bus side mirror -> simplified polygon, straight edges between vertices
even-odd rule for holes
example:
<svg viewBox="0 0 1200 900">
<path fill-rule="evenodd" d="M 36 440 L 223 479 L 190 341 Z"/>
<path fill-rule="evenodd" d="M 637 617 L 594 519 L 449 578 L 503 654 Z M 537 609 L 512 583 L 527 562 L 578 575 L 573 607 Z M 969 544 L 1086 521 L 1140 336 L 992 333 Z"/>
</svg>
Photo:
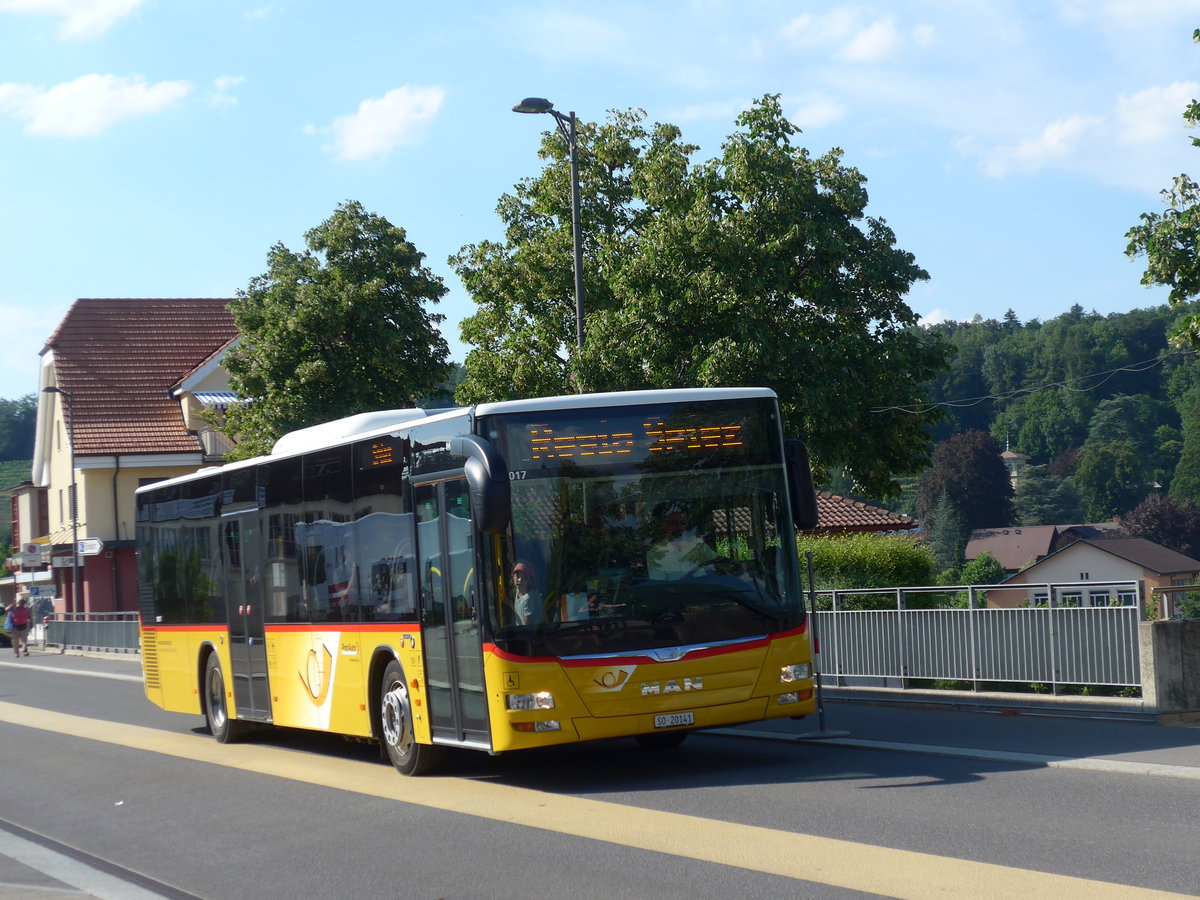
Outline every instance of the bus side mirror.
<svg viewBox="0 0 1200 900">
<path fill-rule="evenodd" d="M 801 440 L 789 439 L 784 442 L 786 468 L 789 487 L 789 496 L 795 527 L 802 530 L 814 528 L 818 522 L 818 510 L 816 493 L 807 448 Z"/>
<path fill-rule="evenodd" d="M 477 435 L 465 434 L 451 438 L 451 453 L 456 456 L 465 457 L 464 470 L 468 486 L 472 518 L 478 528 L 486 534 L 501 534 L 507 527 L 511 513 L 511 491 L 506 465 L 499 451 L 486 439 Z"/>
</svg>

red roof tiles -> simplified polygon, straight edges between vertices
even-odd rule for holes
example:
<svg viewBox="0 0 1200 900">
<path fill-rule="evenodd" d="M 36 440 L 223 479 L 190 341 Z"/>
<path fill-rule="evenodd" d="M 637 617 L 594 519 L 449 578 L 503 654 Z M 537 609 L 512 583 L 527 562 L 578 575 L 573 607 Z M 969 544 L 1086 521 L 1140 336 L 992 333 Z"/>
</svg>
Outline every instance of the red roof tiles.
<svg viewBox="0 0 1200 900">
<path fill-rule="evenodd" d="M 865 503 L 822 491 L 817 495 L 818 513 L 818 525 L 809 533 L 833 533 L 908 530 L 918 527 L 919 523 L 911 517 L 869 505 Z"/>
<path fill-rule="evenodd" d="M 198 438 L 186 432 L 178 399 L 172 397 L 168 390 L 237 333 L 225 298 L 161 299 L 77 299 L 41 352 L 53 351 L 56 385 L 70 395 L 75 420 L 71 427 L 76 456 L 136 453 L 199 452 Z"/>
</svg>

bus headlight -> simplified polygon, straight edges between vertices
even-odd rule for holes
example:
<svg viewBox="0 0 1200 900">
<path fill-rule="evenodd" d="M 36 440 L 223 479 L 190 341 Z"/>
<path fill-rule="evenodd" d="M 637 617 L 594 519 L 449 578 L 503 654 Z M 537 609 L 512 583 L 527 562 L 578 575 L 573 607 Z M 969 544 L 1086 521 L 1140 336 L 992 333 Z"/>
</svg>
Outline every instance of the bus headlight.
<svg viewBox="0 0 1200 900">
<path fill-rule="evenodd" d="M 811 678 L 811 665 L 806 663 L 783 666 L 780 675 L 780 682 L 785 684 L 805 680 Z"/>
<path fill-rule="evenodd" d="M 526 694 L 511 694 L 506 696 L 507 710 L 514 711 L 546 710 L 555 708 L 554 696 L 548 692 L 538 692 Z"/>
</svg>

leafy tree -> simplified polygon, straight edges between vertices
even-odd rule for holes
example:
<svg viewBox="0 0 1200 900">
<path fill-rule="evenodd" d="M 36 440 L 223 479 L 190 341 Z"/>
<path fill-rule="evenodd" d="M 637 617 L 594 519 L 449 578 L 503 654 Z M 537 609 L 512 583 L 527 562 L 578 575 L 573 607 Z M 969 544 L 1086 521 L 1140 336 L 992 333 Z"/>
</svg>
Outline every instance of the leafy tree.
<svg viewBox="0 0 1200 900">
<path fill-rule="evenodd" d="M 1110 443 L 1116 441 L 1129 441 L 1142 453 L 1150 453 L 1155 449 L 1154 432 L 1161 424 L 1170 424 L 1174 419 L 1173 411 L 1169 403 L 1142 395 L 1119 395 L 1103 400 L 1096 406 L 1088 425 L 1088 435 L 1085 445 L 1089 443 Z"/>
<path fill-rule="evenodd" d="M 1170 287 L 1169 302 L 1178 307 L 1200 294 L 1200 186 L 1185 173 L 1175 178 L 1171 187 L 1160 192 L 1167 209 L 1161 213 L 1142 213 L 1139 224 L 1126 233 L 1128 241 L 1126 252 L 1132 258 L 1142 255 L 1146 256 L 1147 266 L 1141 280 L 1144 285 L 1164 285 Z M 1182 318 L 1174 331 L 1175 340 L 1184 345 L 1200 346 L 1200 315 L 1193 313 Z M 1193 99 L 1182 114 L 1189 128 L 1200 126 L 1200 103 Z M 1200 44 L 1200 28 L 1193 31 L 1193 39 Z M 1192 145 L 1200 148 L 1200 138 L 1192 137 Z"/>
<path fill-rule="evenodd" d="M 1179 460 L 1171 480 L 1170 493 L 1173 498 L 1200 500 L 1200 387 L 1189 392 L 1180 402 L 1180 407 L 1183 412 L 1182 446 Z"/>
<path fill-rule="evenodd" d="M 15 400 L 0 399 L 0 461 L 19 460 L 27 460 L 32 457 L 36 423 L 37 401 L 34 395 L 30 394 Z"/>
<path fill-rule="evenodd" d="M 984 551 L 975 558 L 963 566 L 960 577 L 963 584 L 970 585 L 998 584 L 1006 579 L 1007 573 L 1002 564 L 988 551 Z"/>
<path fill-rule="evenodd" d="M 240 439 L 234 455 L 242 458 L 268 451 L 274 440 L 287 431 L 360 412 L 414 405 L 417 398 L 433 392 L 448 373 L 446 342 L 436 327 L 445 317 L 426 312 L 425 303 L 435 303 L 447 292 L 443 282 L 422 265 L 423 255 L 407 240 L 405 231 L 351 200 L 338 206 L 331 217 L 305 235 L 307 251 L 295 254 L 279 242 L 268 253 L 269 272 L 254 278 L 230 306 L 242 338 L 225 357 L 232 388 L 247 402 L 230 409 L 226 428 Z"/>
<path fill-rule="evenodd" d="M 953 436 L 939 443 L 934 451 L 932 472 L 921 479 L 918 489 L 918 512 L 921 518 L 936 517 L 935 509 L 944 494 L 948 497 L 967 532 L 976 528 L 1006 526 L 1012 524 L 1014 517 L 1012 485 L 1008 471 L 1000 455 L 999 445 L 990 435 L 979 431 Z"/>
<path fill-rule="evenodd" d="M 844 164 L 837 149 L 817 158 L 792 143 L 798 129 L 783 116 L 778 95 L 767 95 L 741 115 L 719 158 L 692 165 L 694 150 L 672 124 L 645 129 L 641 111 L 614 113 L 604 125 L 580 124 L 581 216 L 585 238 L 586 344 L 575 347 L 567 155 L 561 139 L 548 132 L 540 151 L 549 164 L 538 178 L 522 181 L 497 207 L 506 227 L 505 240 L 466 246 L 451 261 L 479 308 L 462 326 L 463 338 L 475 347 L 467 358 L 468 376 L 456 396 L 464 402 L 564 391 L 697 386 L 766 385 L 779 393 L 789 429 L 806 437 L 817 470 L 846 467 L 859 490 L 881 498 L 896 494 L 895 474 L 916 473 L 927 461 L 923 427 L 938 414 L 894 409 L 925 400 L 925 385 L 945 364 L 949 350 L 939 336 L 916 327 L 917 317 L 903 300 L 913 283 L 928 277 L 881 219 L 866 217 L 865 177 Z"/>
<path fill-rule="evenodd" d="M 1144 463 L 1135 446 L 1130 441 L 1118 441 L 1110 443 L 1091 444 L 1081 450 L 1073 479 L 1091 521 L 1106 520 L 1130 510 L 1140 502 L 1147 492 Z"/>
<path fill-rule="evenodd" d="M 995 418 L 989 430 L 998 442 L 1005 442 L 1034 459 L 1048 461 L 1068 447 L 1083 444 L 1094 402 L 1085 395 L 1054 389 L 1038 391 L 1015 399 L 1007 404 Z"/>
<path fill-rule="evenodd" d="M 1190 499 L 1177 499 L 1155 494 L 1147 498 L 1122 518 L 1122 526 L 1132 535 L 1154 541 L 1180 553 L 1200 559 L 1200 504 Z"/>
<path fill-rule="evenodd" d="M 1085 514 L 1078 491 L 1070 478 L 1049 473 L 1047 466 L 1030 465 L 1026 467 L 1015 491 L 1015 505 L 1018 522 L 1026 526 L 1075 523 L 1083 521 Z"/>
</svg>

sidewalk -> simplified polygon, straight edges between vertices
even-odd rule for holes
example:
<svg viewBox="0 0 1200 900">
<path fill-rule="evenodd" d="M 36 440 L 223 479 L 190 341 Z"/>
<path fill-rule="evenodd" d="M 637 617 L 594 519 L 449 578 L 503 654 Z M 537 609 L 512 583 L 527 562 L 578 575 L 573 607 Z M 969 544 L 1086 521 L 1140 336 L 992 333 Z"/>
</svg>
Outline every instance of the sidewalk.
<svg viewBox="0 0 1200 900">
<path fill-rule="evenodd" d="M 1098 706 L 1092 715 L 1078 709 L 1058 711 L 1051 707 L 1031 710 L 972 710 L 949 706 L 920 706 L 916 696 L 910 705 L 871 702 L 857 698 L 840 700 L 825 698 L 823 732 L 818 715 L 799 720 L 776 720 L 725 730 L 742 736 L 776 740 L 818 741 L 838 746 L 991 760 L 1022 765 L 1039 765 L 1200 780 L 1200 727 L 1163 725 L 1151 716 L 1130 716 Z"/>
</svg>

